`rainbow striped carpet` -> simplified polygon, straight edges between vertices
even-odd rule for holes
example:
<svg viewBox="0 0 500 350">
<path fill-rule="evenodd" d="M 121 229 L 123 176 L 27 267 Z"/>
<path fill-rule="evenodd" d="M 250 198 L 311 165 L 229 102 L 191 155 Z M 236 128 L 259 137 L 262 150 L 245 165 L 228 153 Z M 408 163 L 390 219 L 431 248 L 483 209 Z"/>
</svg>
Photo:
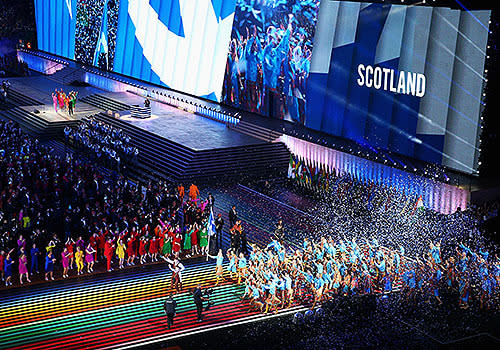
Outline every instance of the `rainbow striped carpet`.
<svg viewBox="0 0 500 350">
<path fill-rule="evenodd" d="M 170 272 L 167 267 L 166 263 L 140 268 L 129 269 L 112 274 L 93 275 L 85 278 L 43 284 L 26 288 L 4 290 L 0 294 L 1 305 L 0 312 L 0 349 L 122 349 L 139 347 L 211 330 L 295 312 L 301 307 L 283 310 L 276 315 L 265 315 L 248 311 L 247 301 L 239 300 L 245 286 L 226 281 L 215 288 L 212 298 L 215 302 L 214 306 L 204 314 L 204 321 L 199 324 L 196 320 L 196 309 L 191 295 L 186 291 L 200 282 L 204 288 L 215 284 L 215 265 L 213 261 L 187 263 L 184 278 L 183 292 L 175 296 L 178 306 L 174 327 L 168 331 L 162 306 L 166 295 L 170 290 Z"/>
</svg>

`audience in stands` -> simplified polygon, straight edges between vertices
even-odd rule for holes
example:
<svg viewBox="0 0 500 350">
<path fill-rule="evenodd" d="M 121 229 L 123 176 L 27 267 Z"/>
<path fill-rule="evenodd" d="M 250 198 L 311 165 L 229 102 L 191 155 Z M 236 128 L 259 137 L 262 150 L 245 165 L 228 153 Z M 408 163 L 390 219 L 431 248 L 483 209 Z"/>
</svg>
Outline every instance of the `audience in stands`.
<svg viewBox="0 0 500 350">
<path fill-rule="evenodd" d="M 92 272 L 94 262 L 105 261 L 109 270 L 113 269 L 115 256 L 119 256 L 120 266 L 124 266 L 124 250 L 127 257 L 127 265 L 157 260 L 172 254 L 178 257 L 199 253 L 207 244 L 206 219 L 208 215 L 207 201 L 189 201 L 182 207 L 183 198 L 179 198 L 176 187 L 163 182 L 150 183 L 145 186 L 139 186 L 122 177 L 109 179 L 102 176 L 94 165 L 68 156 L 64 159 L 52 155 L 49 149 L 39 144 L 37 140 L 23 134 L 18 126 L 12 122 L 0 122 L 0 229 L 0 261 L 6 284 L 10 286 L 12 273 L 18 270 L 26 282 L 29 276 L 43 270 L 48 280 L 58 275 L 61 266 L 64 277 L 71 275 L 75 262 L 79 273 L 84 273 L 83 267 L 87 264 L 87 272 Z M 95 124 L 95 128 L 105 130 L 113 134 L 106 126 Z M 24 268 L 32 267 L 26 272 Z"/>
<path fill-rule="evenodd" d="M 93 117 L 89 117 L 82 120 L 78 127 L 74 128 L 66 127 L 64 131 L 67 141 L 73 143 L 78 149 L 82 149 L 88 152 L 99 161 L 111 168 L 120 170 L 127 164 L 132 164 L 136 162 L 139 152 L 137 148 L 131 145 L 129 136 L 121 129 L 117 128 L 98 120 Z"/>
</svg>

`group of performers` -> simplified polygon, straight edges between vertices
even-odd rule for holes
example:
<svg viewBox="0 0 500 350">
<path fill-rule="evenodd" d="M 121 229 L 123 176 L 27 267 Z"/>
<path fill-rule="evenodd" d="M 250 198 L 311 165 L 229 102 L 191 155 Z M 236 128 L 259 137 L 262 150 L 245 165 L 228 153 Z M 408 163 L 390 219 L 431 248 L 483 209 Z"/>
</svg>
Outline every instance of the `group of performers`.
<svg viewBox="0 0 500 350">
<path fill-rule="evenodd" d="M 186 220 L 184 230 L 180 226 L 174 211 L 166 222 L 158 218 L 156 227 L 152 227 L 148 224 L 139 228 L 133 227 L 129 230 L 118 231 L 109 226 L 92 234 L 88 240 L 84 240 L 80 235 L 77 240 L 70 237 L 64 243 L 55 238 L 51 240 L 45 248 L 45 280 L 54 280 L 53 272 L 56 264 L 60 263 L 63 278 L 69 277 L 69 270 L 76 270 L 76 275 L 94 272 L 94 266 L 99 260 L 105 262 L 107 272 L 112 271 L 115 261 L 119 269 L 137 264 L 145 264 L 149 262 L 157 262 L 161 259 L 171 262 L 175 271 L 179 272 L 179 258 L 206 255 L 208 251 L 208 221 L 209 199 L 203 201 L 198 198 L 199 192 L 196 185 L 192 184 L 189 193 L 189 198 L 184 207 Z M 30 282 L 29 275 L 33 275 L 39 272 L 38 261 L 41 252 L 35 243 L 30 251 L 31 270 L 28 269 L 27 241 L 21 234 L 17 241 L 17 247 L 7 252 L 0 251 L 0 266 L 2 278 L 7 286 L 12 285 L 13 266 L 18 263 L 19 280 L 21 285 L 25 282 Z M 194 208 L 201 216 L 191 218 L 187 212 L 190 208 Z M 177 273 L 175 288 L 179 290 L 182 286 L 181 276 Z M 184 199 L 184 188 L 180 185 L 181 198 Z"/>
<path fill-rule="evenodd" d="M 135 163 L 139 154 L 138 148 L 132 145 L 130 141 L 130 136 L 121 129 L 102 122 L 91 116 L 82 119 L 78 126 L 73 128 L 67 126 L 64 130 L 66 142 L 81 150 L 91 153 L 91 157 L 96 159 L 108 167 L 120 169 L 120 165 Z"/>
<path fill-rule="evenodd" d="M 67 111 L 69 116 L 73 116 L 75 111 L 78 92 L 71 91 L 67 94 L 61 89 L 59 90 L 55 89 L 55 90 L 52 94 L 53 106 L 56 113 L 58 113 L 58 109 L 62 111 L 65 110 Z"/>
<path fill-rule="evenodd" d="M 294 303 L 316 305 L 336 295 L 346 296 L 389 293 L 399 291 L 405 299 L 414 301 L 418 297 L 429 303 L 433 297 L 439 305 L 443 303 L 439 295 L 445 291 L 458 295 L 458 303 L 461 308 L 468 308 L 471 296 L 479 301 L 480 308 L 497 308 L 500 289 L 500 260 L 498 256 L 492 257 L 484 248 L 476 252 L 461 244 L 447 259 L 442 259 L 440 243 L 430 242 L 429 250 L 422 259 L 407 257 L 403 248 L 391 249 L 380 246 L 376 239 L 359 243 L 355 239 L 335 241 L 331 238 L 323 237 L 316 242 L 305 238 L 301 248 L 285 247 L 277 238 L 264 248 L 251 244 L 252 250 L 248 257 L 241 253 L 238 255 L 230 248 L 227 253 L 228 264 L 227 269 L 230 277 L 239 283 L 244 279 L 246 287 L 243 298 L 250 298 L 250 306 L 266 313 L 271 310 L 288 307 Z M 216 261 L 216 286 L 223 277 L 223 267 L 224 256 L 221 249 L 217 256 L 212 256 Z"/>
</svg>

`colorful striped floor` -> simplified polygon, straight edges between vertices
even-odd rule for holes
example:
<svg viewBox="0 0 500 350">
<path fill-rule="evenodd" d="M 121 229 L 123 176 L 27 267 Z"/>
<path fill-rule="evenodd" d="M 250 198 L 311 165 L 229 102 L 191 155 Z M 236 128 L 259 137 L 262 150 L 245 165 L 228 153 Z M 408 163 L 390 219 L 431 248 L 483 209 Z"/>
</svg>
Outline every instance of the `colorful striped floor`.
<svg viewBox="0 0 500 350">
<path fill-rule="evenodd" d="M 215 261 L 198 260 L 185 262 L 183 293 L 175 295 L 178 305 L 175 327 L 168 331 L 162 305 L 166 296 L 170 291 L 170 273 L 166 263 L 147 266 L 140 266 L 110 273 L 95 274 L 73 279 L 0 290 L 0 349 L 112 349 L 141 347 L 147 345 L 154 347 L 162 342 L 189 335 L 297 312 L 306 308 L 299 306 L 280 311 L 274 316 L 249 311 L 247 302 L 240 300 L 244 287 L 229 280 L 214 288 L 213 300 L 215 304 L 205 315 L 204 322 L 196 322 L 196 309 L 191 296 L 187 291 L 198 283 L 205 287 L 213 286 L 215 282 Z M 305 214 L 245 190 L 236 190 L 216 192 L 218 200 L 216 212 L 221 212 L 228 223 L 227 213 L 232 204 L 238 203 L 239 213 L 250 241 L 262 246 L 270 241 L 274 224 L 280 218 L 289 219 L 287 242 L 290 246 L 300 244 L 299 232 L 309 229 Z M 229 246 L 229 235 L 226 227 L 225 247 Z M 394 290 L 400 289 L 400 281 L 394 281 Z"/>
<path fill-rule="evenodd" d="M 160 342 L 179 337 L 245 322 L 252 322 L 275 316 L 249 312 L 247 302 L 240 300 L 244 287 L 227 281 L 216 287 L 213 297 L 215 304 L 205 315 L 205 320 L 201 323 L 196 322 L 196 309 L 188 290 L 200 282 L 207 287 L 215 284 L 214 261 L 185 262 L 183 293 L 177 295 L 178 309 L 175 327 L 167 330 L 162 304 L 169 290 L 171 274 L 166 264 L 134 268 L 116 272 L 85 276 L 80 278 L 7 289 L 0 291 L 0 349 L 64 349 L 131 348 Z M 266 213 L 266 217 L 255 215 L 239 198 L 231 197 L 226 193 L 220 194 L 216 211 L 222 213 L 227 223 L 227 216 L 231 203 L 238 201 L 249 240 L 262 246 L 269 243 L 275 221 L 284 213 L 278 204 Z M 295 312 L 304 307 L 296 307 L 280 311 L 276 316 Z M 229 246 L 229 234 L 224 238 L 224 246 Z"/>
<path fill-rule="evenodd" d="M 269 316 L 248 311 L 247 301 L 240 301 L 244 286 L 227 281 L 214 288 L 213 299 L 215 304 L 205 315 L 205 320 L 199 324 L 196 320 L 196 309 L 188 290 L 200 282 L 205 287 L 215 284 L 214 273 L 215 265 L 212 261 L 192 263 L 188 265 L 184 274 L 184 292 L 174 296 L 178 304 L 178 312 L 175 325 L 171 330 L 167 329 L 162 307 L 165 297 L 170 290 L 170 272 L 166 270 L 166 264 L 153 266 L 143 269 L 132 269 L 111 275 L 105 274 L 78 280 L 56 282 L 18 291 L 10 290 L 10 297 L 5 290 L 0 295 L 1 304 L 0 315 L 0 349 L 74 349 L 131 348 L 232 325 L 237 323 L 261 320 Z M 295 312 L 298 308 L 281 311 L 281 314 Z"/>
</svg>

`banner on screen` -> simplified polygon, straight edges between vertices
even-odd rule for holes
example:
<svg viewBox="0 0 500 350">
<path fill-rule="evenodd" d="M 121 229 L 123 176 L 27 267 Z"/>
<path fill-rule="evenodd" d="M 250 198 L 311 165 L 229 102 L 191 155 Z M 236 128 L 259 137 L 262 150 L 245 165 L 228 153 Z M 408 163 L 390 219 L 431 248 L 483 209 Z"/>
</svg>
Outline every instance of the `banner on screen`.
<svg viewBox="0 0 500 350">
<path fill-rule="evenodd" d="M 353 140 L 359 143 L 388 150 L 414 158 L 447 166 L 471 174 L 477 167 L 480 116 L 483 106 L 482 95 L 485 82 L 484 71 L 490 11 L 463 11 L 441 7 L 411 6 L 340 1 L 322 1 L 318 17 L 307 89 L 305 126 Z"/>
</svg>

